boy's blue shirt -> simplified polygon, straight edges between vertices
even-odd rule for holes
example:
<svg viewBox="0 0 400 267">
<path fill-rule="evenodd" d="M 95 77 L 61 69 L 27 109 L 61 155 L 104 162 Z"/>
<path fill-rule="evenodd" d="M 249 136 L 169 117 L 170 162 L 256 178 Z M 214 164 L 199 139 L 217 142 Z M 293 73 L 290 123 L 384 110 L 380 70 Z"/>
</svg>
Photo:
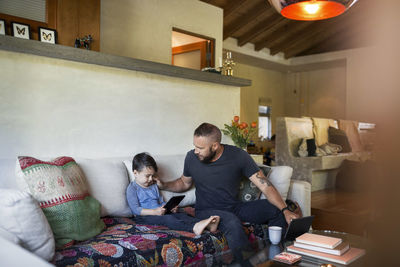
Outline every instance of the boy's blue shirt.
<svg viewBox="0 0 400 267">
<path fill-rule="evenodd" d="M 154 209 L 159 207 L 165 205 L 165 202 L 162 197 L 156 183 L 146 188 L 141 187 L 134 181 L 129 184 L 126 191 L 127 201 L 129 206 L 131 210 L 134 215 L 141 215 L 142 208 L 149 209 Z"/>
</svg>

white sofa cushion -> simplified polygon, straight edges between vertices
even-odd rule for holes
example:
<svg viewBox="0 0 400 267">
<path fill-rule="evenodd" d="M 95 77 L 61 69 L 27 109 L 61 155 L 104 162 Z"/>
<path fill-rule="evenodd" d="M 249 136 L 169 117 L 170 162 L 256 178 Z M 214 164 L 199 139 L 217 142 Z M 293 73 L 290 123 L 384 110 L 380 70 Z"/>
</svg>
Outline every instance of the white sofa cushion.
<svg viewBox="0 0 400 267">
<path fill-rule="evenodd" d="M 6 231 L 8 230 L 3 229 L 1 225 L 0 226 L 0 237 L 9 241 L 15 244 L 20 245 L 21 245 L 21 242 L 19 238 L 13 233 Z"/>
<path fill-rule="evenodd" d="M 269 179 L 274 186 L 280 194 L 282 196 L 283 200 L 286 200 L 288 193 L 291 179 L 293 171 L 293 168 L 289 166 L 272 166 L 269 175 Z M 264 194 L 262 194 L 260 198 L 264 199 L 266 198 Z"/>
<path fill-rule="evenodd" d="M 183 173 L 183 167 L 185 155 L 155 155 L 154 158 L 157 164 L 158 168 L 158 175 L 162 181 L 172 181 L 180 177 Z M 160 190 L 160 192 L 166 202 L 172 197 L 178 195 L 185 195 L 185 197 L 179 205 L 183 207 L 183 206 L 194 205 L 196 200 L 195 193 L 195 188 L 193 187 L 187 191 L 178 193 L 165 190 Z M 128 172 L 130 181 L 134 181 L 134 177 L 132 169 L 132 160 L 124 160 L 123 162 L 125 165 Z"/>
<path fill-rule="evenodd" d="M 2 236 L 11 241 L 15 242 L 17 237 L 17 243 L 19 243 L 28 250 L 48 261 L 52 260 L 55 250 L 55 242 L 51 228 L 42 210 L 37 203 L 29 193 L 11 189 L 0 189 L 0 213 L 2 218 L 0 221 L 0 228 L 4 230 Z M 8 238 L 4 235 L 4 231 L 8 232 Z"/>
<path fill-rule="evenodd" d="M 125 167 L 121 160 L 115 159 L 78 159 L 75 160 L 80 166 L 86 177 L 88 185 L 89 193 L 101 203 L 101 216 L 131 216 L 132 214 L 126 199 L 126 189 L 129 184 L 129 180 L 126 168 Z"/>
<path fill-rule="evenodd" d="M 305 181 L 295 180 L 291 180 L 288 194 L 288 198 L 298 203 L 302 211 L 303 216 L 310 216 L 311 214 L 311 185 L 309 182 Z"/>
</svg>

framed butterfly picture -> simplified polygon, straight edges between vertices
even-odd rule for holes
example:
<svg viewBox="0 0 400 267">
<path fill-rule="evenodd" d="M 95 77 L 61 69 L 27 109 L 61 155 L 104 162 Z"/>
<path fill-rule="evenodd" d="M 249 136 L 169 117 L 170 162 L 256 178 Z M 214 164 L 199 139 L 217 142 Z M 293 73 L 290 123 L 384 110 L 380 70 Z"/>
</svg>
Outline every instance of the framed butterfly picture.
<svg viewBox="0 0 400 267">
<path fill-rule="evenodd" d="M 5 29 L 5 21 L 1 19 L 0 20 L 0 35 L 5 35 L 6 34 Z"/>
<path fill-rule="evenodd" d="M 42 27 L 39 27 L 38 30 L 39 41 L 49 43 L 56 44 L 57 40 L 57 35 L 56 30 Z"/>
<path fill-rule="evenodd" d="M 11 28 L 12 36 L 25 39 L 30 39 L 30 26 L 26 24 L 14 22 L 11 22 Z"/>
</svg>

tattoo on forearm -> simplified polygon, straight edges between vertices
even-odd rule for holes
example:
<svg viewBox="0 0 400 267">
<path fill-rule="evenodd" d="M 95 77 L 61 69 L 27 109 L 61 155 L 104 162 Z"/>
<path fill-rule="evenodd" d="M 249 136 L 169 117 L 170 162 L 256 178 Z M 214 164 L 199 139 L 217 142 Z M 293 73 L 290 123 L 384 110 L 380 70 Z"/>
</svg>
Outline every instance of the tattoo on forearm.
<svg viewBox="0 0 400 267">
<path fill-rule="evenodd" d="M 263 176 L 260 172 L 256 174 L 256 176 L 259 180 L 261 183 L 262 184 L 267 184 L 267 186 L 272 186 L 272 184 L 264 175 Z"/>
</svg>

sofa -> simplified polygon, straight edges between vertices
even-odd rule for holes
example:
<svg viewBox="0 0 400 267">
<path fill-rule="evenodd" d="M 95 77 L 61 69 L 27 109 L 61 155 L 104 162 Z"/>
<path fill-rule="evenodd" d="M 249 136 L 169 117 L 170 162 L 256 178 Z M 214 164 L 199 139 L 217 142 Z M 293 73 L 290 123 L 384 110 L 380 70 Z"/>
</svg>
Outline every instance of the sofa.
<svg viewBox="0 0 400 267">
<path fill-rule="evenodd" d="M 32 262 L 36 266 L 49 266 L 53 264 L 57 266 L 159 266 L 199 265 L 205 266 L 229 264 L 233 256 L 230 252 L 225 238 L 221 232 L 211 233 L 206 231 L 200 236 L 187 232 L 172 230 L 163 226 L 141 225 L 136 223 L 126 202 L 125 193 L 127 187 L 133 176 L 131 169 L 131 157 L 87 159 L 73 157 L 86 178 L 89 194 L 99 202 L 101 207 L 101 219 L 105 227 L 100 233 L 88 239 L 70 244 L 66 247 L 56 249 L 49 225 L 35 202 L 27 191 L 28 189 L 18 178 L 20 169 L 19 162 L 14 159 L 0 159 L 0 192 L 6 192 L 0 198 L 0 209 L 3 213 L 0 224 L 0 242 L 2 249 L 0 255 L 12 255 L 12 266 L 26 266 L 26 262 Z M 269 177 L 284 199 L 288 198 L 298 202 L 304 215 L 310 215 L 310 203 L 311 187 L 308 182 L 291 180 L 292 168 L 287 166 L 275 166 L 270 168 L 266 166 L 259 166 L 269 171 Z M 160 178 L 167 181 L 181 177 L 185 155 L 181 155 L 154 155 L 158 165 Z M 174 195 L 185 194 L 185 198 L 180 205 L 180 212 L 192 211 L 189 207 L 195 204 L 195 187 L 183 193 L 177 193 L 160 190 L 166 201 Z M 266 239 L 266 225 L 252 225 L 244 223 L 244 228 L 251 241 Z M 29 214 L 31 208 L 20 208 L 19 203 L 24 201 L 40 212 L 34 216 Z M 8 257 L 0 256 L 0 266 L 10 266 Z M 39 158 L 43 160 L 50 160 L 50 158 Z"/>
<path fill-rule="evenodd" d="M 344 160 L 359 161 L 365 161 L 371 158 L 371 152 L 375 135 L 375 124 L 358 122 L 346 120 L 337 120 L 326 118 L 318 118 L 304 117 L 300 118 L 290 117 L 278 117 L 276 123 L 276 161 L 278 165 L 285 165 L 293 167 L 293 175 L 292 179 L 307 181 L 312 185 L 312 191 L 317 191 L 335 186 L 335 177 Z M 317 148 L 326 143 L 333 143 L 329 132 L 329 128 L 333 128 L 338 129 L 345 128 L 346 139 L 348 138 L 350 149 L 349 151 L 329 154 L 321 156 L 316 155 L 301 157 L 299 154 L 299 146 L 304 139 L 314 140 Z"/>
</svg>

